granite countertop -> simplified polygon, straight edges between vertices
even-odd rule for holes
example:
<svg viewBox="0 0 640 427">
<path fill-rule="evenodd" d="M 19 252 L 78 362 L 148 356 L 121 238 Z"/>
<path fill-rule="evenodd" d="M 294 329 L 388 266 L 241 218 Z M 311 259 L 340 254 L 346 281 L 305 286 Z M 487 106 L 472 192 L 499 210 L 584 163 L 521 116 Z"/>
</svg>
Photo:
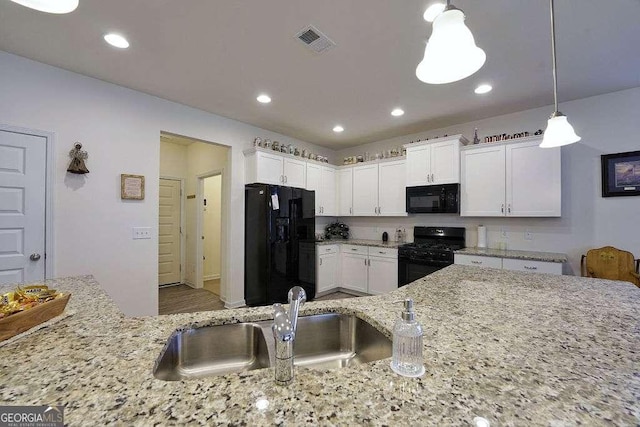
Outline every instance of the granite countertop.
<svg viewBox="0 0 640 427">
<path fill-rule="evenodd" d="M 402 245 L 406 244 L 406 242 L 391 241 L 385 242 L 381 240 L 354 239 L 341 240 L 336 239 L 334 240 L 326 240 L 316 241 L 317 245 L 344 244 L 356 245 L 361 246 L 371 246 L 378 247 L 397 248 Z"/>
<path fill-rule="evenodd" d="M 460 254 L 484 256 L 517 259 L 540 261 L 546 262 L 563 263 L 568 261 L 567 255 L 563 253 L 539 252 L 533 251 L 511 250 L 492 249 L 488 248 L 468 247 L 455 251 L 456 254 Z"/>
<path fill-rule="evenodd" d="M 170 334 L 178 327 L 269 319 L 271 307 L 252 308 L 138 318 L 125 318 L 91 275 L 50 281 L 55 288 L 73 293 L 68 308 L 76 314 L 0 348 L 0 405 L 65 405 L 65 422 L 70 425 L 228 425 L 470 425 L 475 416 L 486 417 L 493 425 L 638 425 L 640 421 L 640 372 L 640 290 L 630 283 L 495 270 L 453 265 L 386 295 L 304 304 L 301 315 L 330 312 L 356 314 L 388 335 L 399 312 L 398 299 L 409 296 L 415 300 L 418 320 L 423 324 L 426 375 L 416 379 L 399 377 L 391 371 L 388 359 L 354 367 L 325 371 L 297 368 L 292 387 L 275 386 L 271 368 L 198 380 L 167 382 L 153 378 L 152 369 Z M 266 409 L 256 401 L 269 401 Z"/>
</svg>

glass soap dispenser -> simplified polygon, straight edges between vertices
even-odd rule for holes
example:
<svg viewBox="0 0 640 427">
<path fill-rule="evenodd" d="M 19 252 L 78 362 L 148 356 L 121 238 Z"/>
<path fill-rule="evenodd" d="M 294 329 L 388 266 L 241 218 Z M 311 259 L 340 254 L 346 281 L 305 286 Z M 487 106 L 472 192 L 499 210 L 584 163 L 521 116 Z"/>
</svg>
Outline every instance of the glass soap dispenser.
<svg viewBox="0 0 640 427">
<path fill-rule="evenodd" d="M 417 377 L 422 376 L 425 372 L 422 355 L 423 343 L 423 333 L 421 325 L 415 320 L 415 313 L 413 309 L 413 299 L 407 298 L 403 301 L 404 307 L 400 318 L 396 321 L 393 332 L 393 355 L 391 365 L 392 370 L 400 375 L 410 377 Z"/>
</svg>

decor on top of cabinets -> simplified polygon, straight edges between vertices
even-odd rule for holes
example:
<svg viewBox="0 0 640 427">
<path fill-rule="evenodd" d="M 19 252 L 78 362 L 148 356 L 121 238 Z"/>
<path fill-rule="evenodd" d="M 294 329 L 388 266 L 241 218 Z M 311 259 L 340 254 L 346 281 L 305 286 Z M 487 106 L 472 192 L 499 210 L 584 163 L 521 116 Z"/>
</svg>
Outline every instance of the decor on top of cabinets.
<svg viewBox="0 0 640 427">
<path fill-rule="evenodd" d="M 330 240 L 341 239 L 345 240 L 349 238 L 349 229 L 348 225 L 347 225 L 338 221 L 327 225 L 325 229 L 325 239 Z"/>
<path fill-rule="evenodd" d="M 561 149 L 543 149 L 539 147 L 541 137 L 534 137 L 522 142 L 508 142 L 464 147 L 461 151 L 461 216 L 476 216 L 557 217 L 561 216 Z"/>
<path fill-rule="evenodd" d="M 602 179 L 602 197 L 631 196 L 635 196 L 640 195 L 640 151 L 601 155 Z"/>
<path fill-rule="evenodd" d="M 121 199 L 136 200 L 143 200 L 145 195 L 145 177 L 141 175 L 121 174 Z"/>
<path fill-rule="evenodd" d="M 66 172 L 77 174 L 84 174 L 89 173 L 84 161 L 89 157 L 87 151 L 81 150 L 82 146 L 81 142 L 76 142 L 73 149 L 69 153 L 69 157 L 72 159 Z"/>
<path fill-rule="evenodd" d="M 440 184 L 460 183 L 460 146 L 470 143 L 463 135 L 454 135 L 454 136 L 405 145 L 407 152 L 406 179 L 406 187 Z"/>
</svg>

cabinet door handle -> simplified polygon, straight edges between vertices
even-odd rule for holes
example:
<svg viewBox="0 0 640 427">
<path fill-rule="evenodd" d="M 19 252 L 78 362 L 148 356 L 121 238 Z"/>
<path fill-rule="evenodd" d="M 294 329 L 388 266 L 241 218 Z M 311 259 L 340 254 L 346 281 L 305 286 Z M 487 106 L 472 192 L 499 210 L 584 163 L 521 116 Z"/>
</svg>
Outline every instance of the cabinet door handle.
<svg viewBox="0 0 640 427">
<path fill-rule="evenodd" d="M 357 248 L 351 248 L 352 251 L 357 251 Z"/>
<path fill-rule="evenodd" d="M 322 258 L 319 258 L 319 265 L 322 265 Z"/>
<path fill-rule="evenodd" d="M 430 179 L 430 174 L 427 174 L 427 182 L 431 182 Z"/>
<path fill-rule="evenodd" d="M 509 203 L 508 206 L 508 213 L 511 213 L 511 207 Z"/>
<path fill-rule="evenodd" d="M 381 207 L 378 207 L 378 214 L 381 214 Z"/>
<path fill-rule="evenodd" d="M 504 204 L 502 204 L 501 207 L 501 213 L 504 213 Z"/>
<path fill-rule="evenodd" d="M 537 267 L 535 266 L 526 266 L 525 264 L 524 268 L 528 270 L 537 270 Z"/>
<path fill-rule="evenodd" d="M 434 182 L 435 181 L 433 172 L 431 175 L 431 182 Z"/>
<path fill-rule="evenodd" d="M 367 259 L 364 260 L 364 265 L 367 266 Z"/>
<path fill-rule="evenodd" d="M 349 213 L 352 214 L 352 207 L 349 208 Z"/>
<path fill-rule="evenodd" d="M 481 265 L 482 263 L 482 261 L 479 261 L 471 260 L 471 263 L 474 264 Z"/>
<path fill-rule="evenodd" d="M 380 254 L 386 254 L 386 252 L 384 251 L 379 251 Z"/>
<path fill-rule="evenodd" d="M 286 183 L 288 180 L 287 176 L 284 176 L 284 182 Z"/>
</svg>

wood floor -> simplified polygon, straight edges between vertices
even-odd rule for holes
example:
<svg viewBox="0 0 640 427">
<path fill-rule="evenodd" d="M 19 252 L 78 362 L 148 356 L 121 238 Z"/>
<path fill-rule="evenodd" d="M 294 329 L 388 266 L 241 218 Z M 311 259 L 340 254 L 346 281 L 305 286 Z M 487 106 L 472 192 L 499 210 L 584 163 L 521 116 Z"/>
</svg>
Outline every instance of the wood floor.
<svg viewBox="0 0 640 427">
<path fill-rule="evenodd" d="M 166 314 L 187 313 L 204 311 L 219 310 L 225 309 L 224 304 L 216 294 L 207 289 L 194 289 L 187 285 L 181 284 L 179 285 L 164 287 L 159 289 L 159 314 L 163 315 Z M 335 292 L 316 299 L 314 301 L 320 301 L 333 300 L 345 298 L 352 298 L 355 296 L 341 292 Z"/>
</svg>

